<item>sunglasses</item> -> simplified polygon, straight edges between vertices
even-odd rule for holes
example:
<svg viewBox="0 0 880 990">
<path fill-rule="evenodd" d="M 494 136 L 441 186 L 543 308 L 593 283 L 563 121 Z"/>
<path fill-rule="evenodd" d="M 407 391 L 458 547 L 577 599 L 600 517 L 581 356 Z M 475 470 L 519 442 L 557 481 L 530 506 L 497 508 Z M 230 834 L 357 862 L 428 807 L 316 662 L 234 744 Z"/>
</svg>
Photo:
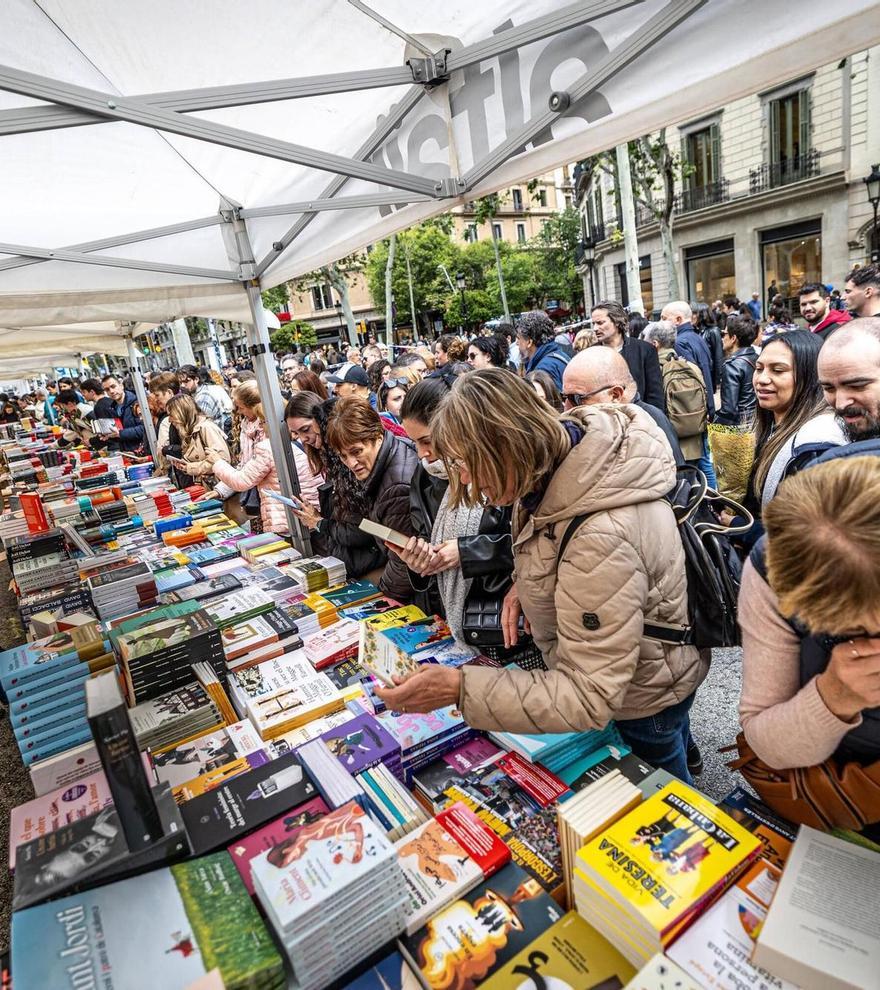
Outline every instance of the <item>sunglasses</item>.
<svg viewBox="0 0 880 990">
<path fill-rule="evenodd" d="M 381 387 L 387 390 L 397 387 L 404 388 L 404 389 L 408 388 L 411 383 L 408 378 L 398 378 L 396 379 L 391 379 L 383 382 Z"/>
<path fill-rule="evenodd" d="M 589 398 L 608 390 L 613 386 L 605 386 L 586 393 L 563 393 L 562 397 L 565 403 L 573 408 L 579 406 Z"/>
</svg>

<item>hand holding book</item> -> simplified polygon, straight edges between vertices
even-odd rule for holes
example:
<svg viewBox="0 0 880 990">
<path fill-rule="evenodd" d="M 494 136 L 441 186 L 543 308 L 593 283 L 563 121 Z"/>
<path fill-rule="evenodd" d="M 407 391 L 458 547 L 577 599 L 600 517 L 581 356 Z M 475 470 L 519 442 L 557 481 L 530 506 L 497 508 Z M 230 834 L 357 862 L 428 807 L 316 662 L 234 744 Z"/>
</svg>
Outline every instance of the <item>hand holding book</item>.
<svg viewBox="0 0 880 990">
<path fill-rule="evenodd" d="M 376 693 L 390 710 L 407 713 L 423 713 L 458 704 L 461 690 L 461 673 L 459 669 L 432 664 L 426 664 L 418 670 L 403 677 L 394 677 L 395 687 L 376 687 Z"/>
</svg>

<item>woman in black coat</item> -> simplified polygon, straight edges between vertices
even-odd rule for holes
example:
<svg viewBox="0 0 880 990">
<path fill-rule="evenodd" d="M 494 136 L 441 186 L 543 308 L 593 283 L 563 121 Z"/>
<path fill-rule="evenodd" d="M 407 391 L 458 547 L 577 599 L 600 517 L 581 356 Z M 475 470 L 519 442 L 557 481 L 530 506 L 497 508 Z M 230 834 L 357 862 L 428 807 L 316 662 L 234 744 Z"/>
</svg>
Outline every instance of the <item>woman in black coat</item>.
<svg viewBox="0 0 880 990">
<path fill-rule="evenodd" d="M 462 631 L 463 609 L 468 601 L 501 601 L 510 588 L 513 562 L 509 507 L 488 506 L 475 510 L 448 507 L 446 498 L 448 482 L 444 465 L 432 449 L 430 427 L 432 418 L 445 399 L 455 379 L 439 376 L 425 379 L 408 392 L 401 409 L 401 420 L 420 458 L 410 486 L 410 505 L 412 528 L 417 537 L 400 556 L 409 565 L 411 582 L 418 593 L 417 602 L 429 614 L 439 611 L 444 614 L 457 640 L 468 643 Z"/>
</svg>

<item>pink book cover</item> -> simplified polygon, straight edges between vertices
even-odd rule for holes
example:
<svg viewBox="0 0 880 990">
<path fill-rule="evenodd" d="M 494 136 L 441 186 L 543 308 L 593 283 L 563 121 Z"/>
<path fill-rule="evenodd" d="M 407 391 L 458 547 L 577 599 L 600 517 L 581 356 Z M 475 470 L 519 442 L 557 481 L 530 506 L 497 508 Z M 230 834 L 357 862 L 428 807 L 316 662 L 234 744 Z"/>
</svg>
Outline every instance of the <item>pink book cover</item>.
<svg viewBox="0 0 880 990">
<path fill-rule="evenodd" d="M 279 849 L 278 855 L 283 857 L 283 848 L 304 826 L 317 820 L 330 811 L 329 807 L 321 797 L 317 797 L 287 812 L 265 826 L 250 833 L 231 845 L 227 849 L 251 897 L 255 894 L 251 873 L 250 863 L 256 856 L 268 850 Z"/>
<path fill-rule="evenodd" d="M 14 870 L 16 846 L 53 832 L 64 826 L 101 810 L 112 803 L 112 796 L 103 770 L 91 774 L 79 780 L 12 809 L 10 817 L 9 865 L 10 871 Z"/>
</svg>

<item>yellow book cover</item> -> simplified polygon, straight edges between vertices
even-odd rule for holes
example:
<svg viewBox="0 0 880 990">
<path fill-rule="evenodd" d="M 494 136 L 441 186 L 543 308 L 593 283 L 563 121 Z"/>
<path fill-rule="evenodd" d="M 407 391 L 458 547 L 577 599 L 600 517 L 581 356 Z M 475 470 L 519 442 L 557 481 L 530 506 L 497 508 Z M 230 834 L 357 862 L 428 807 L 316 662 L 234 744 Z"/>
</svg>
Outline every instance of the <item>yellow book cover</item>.
<svg viewBox="0 0 880 990">
<path fill-rule="evenodd" d="M 260 557 L 268 554 L 277 552 L 281 550 L 285 550 L 290 548 L 290 544 L 282 539 L 272 543 L 262 545 L 248 550 L 248 556 L 255 560 Z"/>
<path fill-rule="evenodd" d="M 649 931 L 663 939 L 677 923 L 697 906 L 717 894 L 740 869 L 758 855 L 761 847 L 760 841 L 700 793 L 678 781 L 672 781 L 625 816 L 610 826 L 577 852 L 577 867 L 606 890 Z"/>
<path fill-rule="evenodd" d="M 570 911 L 530 943 L 494 974 L 480 984 L 481 990 L 506 990 L 537 987 L 558 988 L 620 988 L 635 975 L 636 969 L 606 939 L 574 911 Z"/>
<path fill-rule="evenodd" d="M 361 664 L 372 671 L 382 668 L 379 662 L 379 646 L 377 634 L 385 629 L 402 626 L 414 621 L 427 618 L 424 612 L 416 606 L 401 606 L 379 614 L 374 615 L 360 621 L 359 644 L 359 657 Z"/>
</svg>

